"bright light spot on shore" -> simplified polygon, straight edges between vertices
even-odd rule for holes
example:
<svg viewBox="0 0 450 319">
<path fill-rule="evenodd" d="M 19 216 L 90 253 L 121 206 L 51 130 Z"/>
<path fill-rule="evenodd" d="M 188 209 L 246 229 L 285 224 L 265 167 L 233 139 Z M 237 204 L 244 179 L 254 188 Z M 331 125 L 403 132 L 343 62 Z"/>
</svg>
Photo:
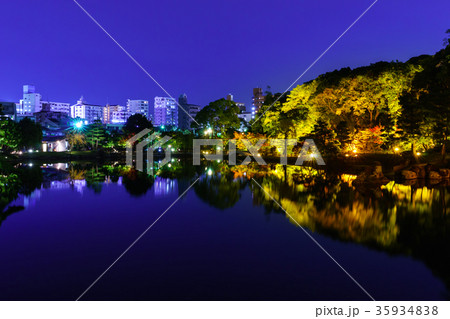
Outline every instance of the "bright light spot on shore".
<svg viewBox="0 0 450 319">
<path fill-rule="evenodd" d="M 31 149 L 29 149 L 28 152 L 31 153 L 34 151 Z"/>
<path fill-rule="evenodd" d="M 257 156 L 260 157 L 261 157 L 261 154 L 258 153 Z"/>
<path fill-rule="evenodd" d="M 399 152 L 397 151 L 401 150 L 397 147 L 395 147 L 394 150 L 395 152 Z"/>
<path fill-rule="evenodd" d="M 211 169 L 208 169 L 207 173 L 209 177 L 210 176 L 211 176 L 213 172 Z"/>
<path fill-rule="evenodd" d="M 315 158 L 316 156 L 317 155 L 313 153 L 311 154 L 310 155 L 311 158 Z"/>
<path fill-rule="evenodd" d="M 83 122 L 81 121 L 79 121 L 75 123 L 75 127 L 79 129 L 83 126 Z"/>
<path fill-rule="evenodd" d="M 357 153 L 357 150 L 356 149 L 352 149 L 354 150 L 351 152 L 356 153 Z"/>
<path fill-rule="evenodd" d="M 170 150 L 173 152 L 176 150 L 173 148 Z"/>
<path fill-rule="evenodd" d="M 416 155 L 419 156 L 422 154 L 419 152 L 417 152 Z"/>
<path fill-rule="evenodd" d="M 346 157 L 349 157 L 349 154 L 345 154 Z"/>
<path fill-rule="evenodd" d="M 168 165 L 169 169 L 171 166 L 170 162 Z"/>
</svg>

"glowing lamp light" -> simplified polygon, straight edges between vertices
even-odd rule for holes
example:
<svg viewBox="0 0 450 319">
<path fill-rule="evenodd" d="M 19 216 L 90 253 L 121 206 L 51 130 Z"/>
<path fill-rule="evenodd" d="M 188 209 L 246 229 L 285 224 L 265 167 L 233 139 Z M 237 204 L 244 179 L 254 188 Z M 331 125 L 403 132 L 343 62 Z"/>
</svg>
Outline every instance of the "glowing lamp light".
<svg viewBox="0 0 450 319">
<path fill-rule="evenodd" d="M 416 155 L 419 156 L 422 154 L 419 152 L 417 152 Z"/>
<path fill-rule="evenodd" d="M 173 148 L 170 150 L 173 152 L 176 150 Z"/>
<path fill-rule="evenodd" d="M 168 165 L 169 169 L 171 166 L 170 162 Z"/>
<path fill-rule="evenodd" d="M 395 152 L 399 152 L 397 151 L 401 150 L 397 147 L 395 147 L 394 150 Z"/>
<path fill-rule="evenodd" d="M 311 154 L 310 155 L 311 158 L 315 158 L 316 156 L 317 155 L 313 153 Z"/>
<path fill-rule="evenodd" d="M 29 153 L 33 153 L 33 150 L 31 149 L 28 150 Z"/>
<path fill-rule="evenodd" d="M 78 129 L 82 128 L 83 124 L 83 122 L 81 121 L 79 121 L 75 123 L 75 127 Z"/>
<path fill-rule="evenodd" d="M 345 154 L 346 157 L 349 157 L 349 154 Z"/>
<path fill-rule="evenodd" d="M 356 153 L 357 153 L 357 150 L 356 149 L 352 149 L 354 150 L 351 152 Z"/>
<path fill-rule="evenodd" d="M 204 134 L 207 135 L 212 133 L 212 129 L 211 128 L 207 128 L 209 129 L 205 130 Z"/>
<path fill-rule="evenodd" d="M 210 169 L 209 168 L 207 172 L 208 176 L 211 176 L 213 173 L 214 172 Z"/>
</svg>

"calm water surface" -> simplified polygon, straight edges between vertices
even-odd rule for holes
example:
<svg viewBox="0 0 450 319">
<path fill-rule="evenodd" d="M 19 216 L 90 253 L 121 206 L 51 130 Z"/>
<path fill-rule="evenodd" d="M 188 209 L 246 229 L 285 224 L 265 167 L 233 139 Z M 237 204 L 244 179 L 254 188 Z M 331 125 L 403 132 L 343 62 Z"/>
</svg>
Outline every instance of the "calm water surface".
<svg viewBox="0 0 450 319">
<path fill-rule="evenodd" d="M 308 168 L 274 165 L 267 167 L 247 166 L 228 166 L 224 163 L 207 163 L 198 167 L 176 160 L 170 164 L 147 175 L 117 164 L 62 164 L 2 167 L 0 209 L 0 300 L 74 300 L 150 225 L 200 176 L 198 181 L 104 277 L 83 296 L 82 300 L 369 300 L 368 296 L 309 238 L 297 224 L 302 225 L 376 300 L 436 300 L 449 299 L 450 275 L 450 253 L 449 218 L 446 214 L 450 199 L 448 186 L 400 185 L 393 182 L 376 189 L 355 190 L 351 185 L 352 175 L 334 175 Z M 275 198 L 295 221 L 279 208 L 270 197 Z M 251 178 L 263 186 L 263 191 Z"/>
</svg>

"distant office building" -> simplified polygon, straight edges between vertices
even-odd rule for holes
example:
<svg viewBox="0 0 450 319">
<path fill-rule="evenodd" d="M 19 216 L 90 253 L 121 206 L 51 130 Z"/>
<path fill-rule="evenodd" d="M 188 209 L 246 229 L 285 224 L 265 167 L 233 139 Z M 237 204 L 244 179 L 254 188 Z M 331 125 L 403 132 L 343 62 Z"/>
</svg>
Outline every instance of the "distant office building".
<svg viewBox="0 0 450 319">
<path fill-rule="evenodd" d="M 42 96 L 38 93 L 35 92 L 35 87 L 31 85 L 24 85 L 23 88 L 23 98 L 20 100 L 19 107 L 16 112 L 21 115 L 32 115 L 33 113 L 41 111 L 41 102 Z"/>
<path fill-rule="evenodd" d="M 250 112 L 243 112 L 239 114 L 238 113 L 238 118 L 242 119 L 247 122 L 249 122 L 253 117 L 252 113 Z"/>
<path fill-rule="evenodd" d="M 103 109 L 103 121 L 101 121 L 105 124 L 125 124 L 130 115 L 131 115 L 128 107 L 119 105 L 106 105 Z"/>
<path fill-rule="evenodd" d="M 40 102 L 42 103 L 46 103 L 49 105 L 50 109 L 50 111 L 55 112 L 59 112 L 64 113 L 68 115 L 70 114 L 70 105 L 69 103 L 51 102 Z M 41 107 L 42 109 L 42 106 Z"/>
<path fill-rule="evenodd" d="M 20 102 L 17 108 L 17 114 L 26 116 L 41 111 L 43 104 L 48 104 L 50 108 L 50 111 L 55 112 L 60 112 L 68 114 L 70 113 L 70 104 L 68 103 L 55 102 L 43 101 L 41 94 L 35 92 L 35 87 L 32 85 L 23 85 L 23 97 Z"/>
<path fill-rule="evenodd" d="M 180 105 L 184 110 L 184 111 L 180 109 L 179 111 L 178 120 L 178 127 L 183 130 L 190 129 L 192 124 L 193 120 L 197 114 L 201 109 L 201 106 L 193 104 L 189 104 L 187 99 L 187 95 L 185 94 L 181 94 L 178 100 Z"/>
<path fill-rule="evenodd" d="M 129 108 L 130 115 L 139 114 L 143 115 L 144 116 L 148 119 L 152 121 L 152 114 L 149 113 L 149 102 L 146 100 L 132 100 L 128 99 L 127 104 L 128 110 Z"/>
<path fill-rule="evenodd" d="M 71 106 L 71 117 L 74 118 L 79 118 L 84 119 L 90 124 L 97 120 L 103 121 L 103 106 L 99 105 L 87 104 L 83 97 L 81 97 L 77 102 L 76 104 Z"/>
<path fill-rule="evenodd" d="M 254 88 L 253 90 L 252 105 L 252 109 L 251 111 L 253 115 L 253 119 L 254 117 L 254 115 L 262 108 L 265 98 L 264 94 L 263 93 L 262 88 Z"/>
<path fill-rule="evenodd" d="M 167 97 L 155 97 L 154 103 L 153 126 L 172 126 L 177 127 L 178 123 L 178 107 L 175 99 Z"/>
<path fill-rule="evenodd" d="M 228 94 L 226 98 L 226 100 L 235 102 L 235 103 L 239 108 L 241 112 L 246 112 L 246 108 L 244 103 L 234 101 L 233 96 L 232 94 Z"/>
</svg>

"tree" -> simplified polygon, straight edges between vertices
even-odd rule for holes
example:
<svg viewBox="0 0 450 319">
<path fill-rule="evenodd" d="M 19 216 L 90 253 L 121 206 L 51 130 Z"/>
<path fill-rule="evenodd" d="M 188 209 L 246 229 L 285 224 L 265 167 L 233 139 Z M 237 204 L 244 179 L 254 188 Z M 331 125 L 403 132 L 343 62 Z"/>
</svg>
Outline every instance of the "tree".
<svg viewBox="0 0 450 319">
<path fill-rule="evenodd" d="M 42 141 L 43 136 L 42 129 L 40 124 L 36 123 L 26 116 L 25 118 L 20 121 L 17 126 L 19 134 L 19 147 L 23 149 L 36 148 L 40 148 Z"/>
<path fill-rule="evenodd" d="M 240 127 L 240 120 L 238 117 L 240 110 L 234 101 L 230 101 L 225 99 L 220 99 L 210 103 L 197 113 L 195 120 L 199 123 L 201 127 L 206 128 L 210 128 L 213 130 L 213 134 L 220 134 L 224 135 L 228 132 L 234 130 L 238 130 Z"/>
<path fill-rule="evenodd" d="M 20 141 L 19 133 L 17 128 L 17 124 L 8 117 L 0 117 L 0 150 L 3 152 L 9 152 L 12 150 L 17 149 Z"/>
<path fill-rule="evenodd" d="M 71 132 L 67 134 L 66 133 L 66 138 L 70 146 L 71 150 L 80 150 L 84 148 L 86 144 L 86 137 L 83 133 L 77 132 Z"/>
<path fill-rule="evenodd" d="M 450 43 L 446 48 L 438 52 L 433 56 L 424 57 L 421 61 L 423 67 L 423 71 L 417 74 L 413 80 L 411 89 L 403 94 L 402 101 L 404 105 L 404 110 L 401 122 L 401 127 L 406 135 L 412 136 L 412 150 L 415 155 L 415 147 L 419 138 L 428 137 L 428 141 L 433 137 L 437 142 L 441 143 L 441 152 L 443 159 L 445 159 L 446 149 L 446 144 L 449 136 L 450 108 Z"/>
<path fill-rule="evenodd" d="M 145 129 L 153 129 L 153 126 L 151 122 L 144 116 L 140 114 L 133 114 L 135 115 L 131 115 L 127 120 L 126 123 L 123 128 L 123 131 L 127 133 L 128 134 L 136 134 Z"/>
<path fill-rule="evenodd" d="M 106 131 L 103 126 L 101 122 L 98 120 L 93 123 L 93 124 L 89 125 L 86 131 L 85 138 L 86 136 L 86 142 L 90 144 L 93 149 L 98 149 L 99 145 L 100 144 L 104 141 L 106 140 Z"/>
<path fill-rule="evenodd" d="M 334 156 L 339 152 L 340 148 L 340 144 L 337 138 L 337 136 L 334 130 L 330 128 L 328 124 L 320 120 L 319 120 L 315 126 L 311 136 L 315 143 L 319 151 L 323 154 Z"/>
</svg>

